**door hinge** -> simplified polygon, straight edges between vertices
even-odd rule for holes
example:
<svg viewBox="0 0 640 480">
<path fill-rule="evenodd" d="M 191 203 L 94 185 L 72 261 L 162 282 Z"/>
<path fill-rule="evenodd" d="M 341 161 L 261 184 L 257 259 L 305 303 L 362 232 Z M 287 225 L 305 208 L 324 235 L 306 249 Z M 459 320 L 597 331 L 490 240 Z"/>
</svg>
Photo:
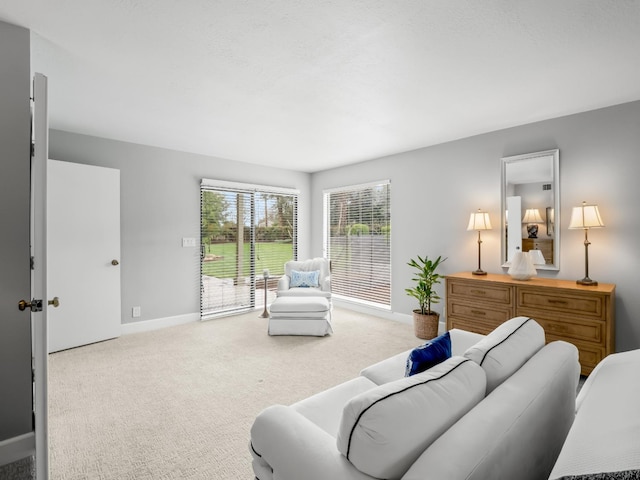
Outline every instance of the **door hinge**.
<svg viewBox="0 0 640 480">
<path fill-rule="evenodd" d="M 31 142 L 30 151 L 30 152 L 32 159 L 35 155 L 35 143 L 33 142 Z"/>
<path fill-rule="evenodd" d="M 35 260 L 34 256 L 31 256 L 30 259 L 30 269 L 33 270 L 35 269 Z"/>
</svg>

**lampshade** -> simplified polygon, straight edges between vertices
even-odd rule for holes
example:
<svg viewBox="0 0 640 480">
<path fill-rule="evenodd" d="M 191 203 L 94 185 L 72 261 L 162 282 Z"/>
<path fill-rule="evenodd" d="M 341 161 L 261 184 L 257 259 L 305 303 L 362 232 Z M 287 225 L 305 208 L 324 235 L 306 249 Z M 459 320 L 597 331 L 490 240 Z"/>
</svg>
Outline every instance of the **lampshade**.
<svg viewBox="0 0 640 480">
<path fill-rule="evenodd" d="M 522 220 L 522 223 L 531 224 L 540 223 L 544 223 L 544 222 L 541 217 L 540 213 L 538 209 L 527 209 L 524 216 Z"/>
<path fill-rule="evenodd" d="M 488 230 L 492 229 L 488 212 L 483 212 L 479 209 L 478 211 L 471 214 L 467 230 Z"/>
<path fill-rule="evenodd" d="M 583 202 L 582 206 L 573 208 L 569 228 L 572 229 L 585 229 L 603 227 L 605 226 L 600 216 L 597 205 L 586 205 L 586 202 Z"/>
<path fill-rule="evenodd" d="M 546 262 L 544 257 L 541 251 L 536 249 L 535 249 L 527 251 L 531 260 L 534 265 L 544 265 Z"/>
</svg>

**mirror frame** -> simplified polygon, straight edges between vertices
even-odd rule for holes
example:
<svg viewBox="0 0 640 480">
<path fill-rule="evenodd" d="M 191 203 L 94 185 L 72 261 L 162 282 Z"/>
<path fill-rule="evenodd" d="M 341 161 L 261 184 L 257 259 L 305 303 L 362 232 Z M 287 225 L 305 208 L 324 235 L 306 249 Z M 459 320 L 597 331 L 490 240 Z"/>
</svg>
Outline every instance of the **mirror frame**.
<svg viewBox="0 0 640 480">
<path fill-rule="evenodd" d="M 514 163 L 534 159 L 541 157 L 552 157 L 552 178 L 550 182 L 552 184 L 553 200 L 553 224 L 554 228 L 553 257 L 554 263 L 536 266 L 536 270 L 560 270 L 560 191 L 559 187 L 560 183 L 559 170 L 559 149 L 553 149 L 544 151 L 506 157 L 501 158 L 501 257 L 502 267 L 506 268 L 510 266 L 507 256 L 507 220 L 506 216 L 507 208 L 507 166 Z"/>
</svg>

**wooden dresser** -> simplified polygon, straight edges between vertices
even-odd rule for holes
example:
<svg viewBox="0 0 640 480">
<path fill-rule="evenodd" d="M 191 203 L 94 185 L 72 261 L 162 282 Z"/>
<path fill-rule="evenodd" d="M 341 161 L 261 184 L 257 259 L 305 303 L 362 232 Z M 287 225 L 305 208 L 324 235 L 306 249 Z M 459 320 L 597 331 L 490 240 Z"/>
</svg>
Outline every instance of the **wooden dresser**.
<svg viewBox="0 0 640 480">
<path fill-rule="evenodd" d="M 457 328 L 486 335 L 503 322 L 516 316 L 528 316 L 534 319 L 544 328 L 547 342 L 558 340 L 568 341 L 578 347 L 582 375 L 588 375 L 599 361 L 615 350 L 615 284 L 600 284 L 596 286 L 579 286 L 575 281 L 538 278 L 522 281 L 513 280 L 510 276 L 501 274 L 473 275 L 469 271 L 446 276 L 447 329 Z"/>
<path fill-rule="evenodd" d="M 535 249 L 540 250 L 547 264 L 554 264 L 553 247 L 553 239 L 549 238 L 522 238 L 522 251 L 525 252 Z"/>
</svg>

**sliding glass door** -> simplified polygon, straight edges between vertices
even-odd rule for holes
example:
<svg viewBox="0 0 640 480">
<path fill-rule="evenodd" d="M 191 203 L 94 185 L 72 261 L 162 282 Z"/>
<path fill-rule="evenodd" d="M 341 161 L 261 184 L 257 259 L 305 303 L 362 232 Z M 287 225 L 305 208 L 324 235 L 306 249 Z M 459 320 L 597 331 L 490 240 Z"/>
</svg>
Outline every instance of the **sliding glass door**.
<svg viewBox="0 0 640 480">
<path fill-rule="evenodd" d="M 203 180 L 201 186 L 201 313 L 203 319 L 244 311 L 264 304 L 265 292 L 264 287 L 274 292 L 278 277 L 283 274 L 285 261 L 297 258 L 296 216 L 297 212 L 297 192 L 292 190 L 209 180 Z M 269 281 L 264 281 L 264 274 L 268 271 Z"/>
</svg>

